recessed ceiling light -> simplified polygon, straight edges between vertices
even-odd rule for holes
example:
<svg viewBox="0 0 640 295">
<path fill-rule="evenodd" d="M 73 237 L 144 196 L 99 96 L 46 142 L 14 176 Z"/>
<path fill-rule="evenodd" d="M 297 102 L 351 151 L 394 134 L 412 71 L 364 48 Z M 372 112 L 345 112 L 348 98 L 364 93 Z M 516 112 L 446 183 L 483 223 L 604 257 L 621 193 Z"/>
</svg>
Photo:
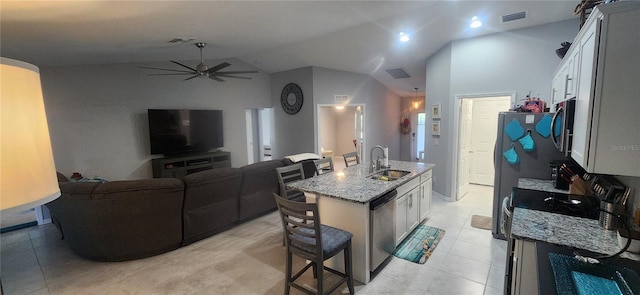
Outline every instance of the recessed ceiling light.
<svg viewBox="0 0 640 295">
<path fill-rule="evenodd" d="M 482 23 L 478 18 L 477 16 L 473 16 L 471 20 L 470 27 L 473 28 L 477 28 L 481 26 L 482 24 Z"/>
<path fill-rule="evenodd" d="M 408 35 L 403 32 L 402 31 L 399 35 L 399 40 L 402 42 L 406 42 L 410 41 L 410 39 L 409 35 Z"/>
</svg>

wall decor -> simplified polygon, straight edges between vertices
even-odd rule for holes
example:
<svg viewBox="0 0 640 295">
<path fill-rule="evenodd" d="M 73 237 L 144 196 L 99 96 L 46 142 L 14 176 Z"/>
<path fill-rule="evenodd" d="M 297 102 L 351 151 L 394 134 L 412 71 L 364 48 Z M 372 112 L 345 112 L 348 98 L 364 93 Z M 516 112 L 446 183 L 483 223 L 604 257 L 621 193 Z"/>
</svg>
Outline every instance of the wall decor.
<svg viewBox="0 0 640 295">
<path fill-rule="evenodd" d="M 288 114 L 293 115 L 297 113 L 301 110 L 303 103 L 303 94 L 301 88 L 297 84 L 293 83 L 288 83 L 290 84 L 285 85 L 281 93 L 281 105 L 284 111 Z"/>
<path fill-rule="evenodd" d="M 434 119 L 440 119 L 441 117 L 441 104 L 434 104 L 433 103 L 431 112 L 433 120 Z"/>
<path fill-rule="evenodd" d="M 431 123 L 431 132 L 433 136 L 439 136 L 440 134 L 440 122 L 438 121 Z"/>
</svg>

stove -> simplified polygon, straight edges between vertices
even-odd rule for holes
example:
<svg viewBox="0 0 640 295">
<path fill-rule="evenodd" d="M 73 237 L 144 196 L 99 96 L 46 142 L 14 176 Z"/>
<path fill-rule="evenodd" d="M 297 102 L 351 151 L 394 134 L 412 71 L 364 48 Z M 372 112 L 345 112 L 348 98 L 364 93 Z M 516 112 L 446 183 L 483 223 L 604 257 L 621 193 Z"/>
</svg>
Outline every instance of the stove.
<svg viewBox="0 0 640 295">
<path fill-rule="evenodd" d="M 510 200 L 509 210 L 516 207 L 560 214 L 597 220 L 599 217 L 599 213 L 598 209 L 600 204 L 600 199 L 595 196 L 576 195 L 550 192 L 517 188 L 513 188 Z"/>
</svg>

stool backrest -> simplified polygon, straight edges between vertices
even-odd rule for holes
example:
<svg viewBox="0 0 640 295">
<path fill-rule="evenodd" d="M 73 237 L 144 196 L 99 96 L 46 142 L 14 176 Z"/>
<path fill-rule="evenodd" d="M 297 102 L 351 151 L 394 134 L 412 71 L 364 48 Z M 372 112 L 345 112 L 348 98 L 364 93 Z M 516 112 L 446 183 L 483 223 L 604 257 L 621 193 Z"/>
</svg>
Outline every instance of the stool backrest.
<svg viewBox="0 0 640 295">
<path fill-rule="evenodd" d="M 343 157 L 345 162 L 346 167 L 348 167 L 353 165 L 360 164 L 360 158 L 357 152 L 354 152 L 356 151 L 344 154 L 343 153 Z"/>
<path fill-rule="evenodd" d="M 291 165 L 277 168 L 276 169 L 278 176 L 279 184 L 280 188 L 279 195 L 282 196 L 287 196 L 287 192 L 290 191 L 286 186 L 286 184 L 296 181 L 300 180 L 305 179 L 303 167 L 301 163 Z"/>
<path fill-rule="evenodd" d="M 288 200 L 276 194 L 273 194 L 281 217 L 283 227 L 285 234 L 286 246 L 292 253 L 311 260 L 319 259 L 324 260 L 323 257 L 320 223 L 320 218 L 318 212 L 318 207 L 316 203 L 305 203 Z"/>
<path fill-rule="evenodd" d="M 334 171 L 334 167 L 333 162 L 331 157 L 324 157 L 326 158 L 319 159 L 314 161 L 314 162 L 316 169 L 316 175 L 320 175 L 326 173 L 332 172 Z"/>
</svg>

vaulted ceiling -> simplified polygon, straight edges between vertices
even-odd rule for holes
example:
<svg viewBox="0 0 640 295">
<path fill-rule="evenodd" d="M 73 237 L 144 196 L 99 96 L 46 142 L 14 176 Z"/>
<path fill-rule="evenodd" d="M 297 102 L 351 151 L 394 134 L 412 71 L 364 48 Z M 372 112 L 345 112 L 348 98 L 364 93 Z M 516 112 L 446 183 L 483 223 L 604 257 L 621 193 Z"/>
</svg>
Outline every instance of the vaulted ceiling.
<svg viewBox="0 0 640 295">
<path fill-rule="evenodd" d="M 416 86 L 423 92 L 425 85 L 425 65 L 427 57 L 452 40 L 511 30 L 574 18 L 573 9 L 581 1 L 308 1 L 8 1 L 2 0 L 0 10 L 0 52 L 2 56 L 26 61 L 39 66 L 78 65 L 199 60 L 199 52 L 193 45 L 196 41 L 208 43 L 204 51 L 205 59 L 237 58 L 263 71 L 271 73 L 308 66 L 317 66 L 371 75 L 400 96 L 414 96 Z M 394 80 L 385 70 L 391 68 L 402 68 L 412 77 Z M 503 23 L 501 16 L 526 11 L 527 18 Z M 477 29 L 468 28 L 471 16 L 478 16 L 484 25 Z M 402 44 L 398 39 L 399 32 L 406 32 L 412 39 Z M 173 38 L 196 39 L 187 43 L 169 43 Z"/>
</svg>

